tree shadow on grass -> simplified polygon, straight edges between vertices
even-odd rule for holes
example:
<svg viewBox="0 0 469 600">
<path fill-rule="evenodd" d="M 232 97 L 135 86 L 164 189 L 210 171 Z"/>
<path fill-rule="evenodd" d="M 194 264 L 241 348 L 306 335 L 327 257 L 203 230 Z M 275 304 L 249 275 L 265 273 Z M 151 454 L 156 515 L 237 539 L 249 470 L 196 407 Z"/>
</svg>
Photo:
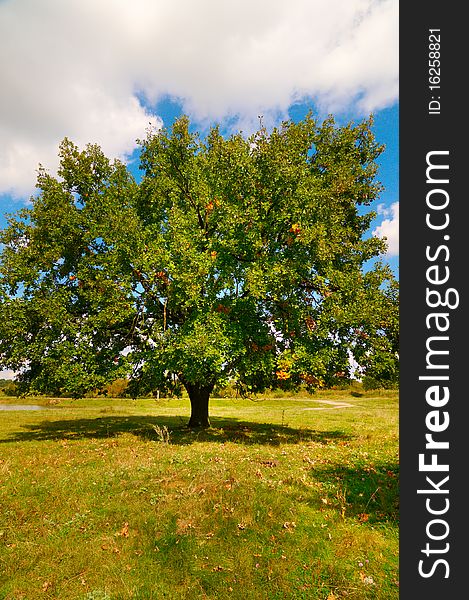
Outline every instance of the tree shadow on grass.
<svg viewBox="0 0 469 600">
<path fill-rule="evenodd" d="M 329 505 L 349 517 L 355 518 L 359 523 L 372 526 L 377 523 L 387 523 L 397 527 L 399 522 L 399 464 L 395 462 L 377 462 L 372 465 L 329 466 L 325 467 L 318 466 L 314 468 L 314 479 L 322 482 L 331 490 L 330 495 L 332 499 Z"/>
<path fill-rule="evenodd" d="M 188 429 L 183 418 L 174 416 L 106 416 L 86 419 L 46 420 L 40 423 L 23 425 L 23 430 L 15 432 L 7 439 L 0 440 L 0 442 L 93 439 L 114 438 L 122 434 L 129 433 L 146 440 L 165 441 L 175 445 L 186 445 L 198 442 L 231 442 L 249 445 L 260 444 L 273 446 L 311 442 L 326 444 L 333 441 L 348 440 L 353 437 L 341 430 L 327 431 L 318 431 L 307 428 L 295 429 L 284 425 L 242 421 L 232 418 L 211 418 L 212 428 L 200 430 L 192 430 Z"/>
</svg>

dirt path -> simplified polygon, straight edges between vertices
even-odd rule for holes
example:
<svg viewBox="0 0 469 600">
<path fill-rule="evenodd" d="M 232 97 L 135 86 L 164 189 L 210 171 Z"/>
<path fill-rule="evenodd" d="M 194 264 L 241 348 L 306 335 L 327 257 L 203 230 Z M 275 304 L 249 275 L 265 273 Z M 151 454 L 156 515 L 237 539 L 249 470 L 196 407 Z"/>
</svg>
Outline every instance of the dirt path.
<svg viewBox="0 0 469 600">
<path fill-rule="evenodd" d="M 324 407 L 310 407 L 312 408 L 305 407 L 300 410 L 321 410 L 340 409 L 348 407 L 353 407 L 353 405 L 342 401 L 322 400 L 311 400 L 311 402 L 320 403 L 328 405 Z"/>
</svg>

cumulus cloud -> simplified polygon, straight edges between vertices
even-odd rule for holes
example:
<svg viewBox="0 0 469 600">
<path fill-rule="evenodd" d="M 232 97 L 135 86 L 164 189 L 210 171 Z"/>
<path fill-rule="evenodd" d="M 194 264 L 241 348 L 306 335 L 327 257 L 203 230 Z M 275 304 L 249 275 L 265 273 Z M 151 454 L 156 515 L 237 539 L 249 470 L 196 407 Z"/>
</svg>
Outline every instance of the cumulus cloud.
<svg viewBox="0 0 469 600">
<path fill-rule="evenodd" d="M 135 146 L 135 138 L 142 137 L 150 119 L 156 127 L 160 124 L 149 108 L 165 95 L 180 100 L 186 113 L 200 123 L 229 118 L 239 127 L 252 128 L 261 113 L 267 125 L 285 116 L 291 103 L 308 97 L 324 112 L 353 111 L 359 116 L 392 104 L 398 97 L 398 0 L 282 0 L 143 0 L 40 0 L 6 0 L 0 4 L 1 93 L 0 98 L 0 192 L 28 193 L 32 188 L 38 163 L 54 168 L 58 143 L 66 135 L 78 143 L 98 142 L 109 155 L 125 157 Z"/>
<path fill-rule="evenodd" d="M 13 371 L 8 369 L 6 370 L 0 370 L 0 379 L 4 379 L 13 380 L 16 375 L 17 374 Z"/>
<path fill-rule="evenodd" d="M 379 215 L 380 213 L 384 218 L 381 224 L 373 230 L 373 234 L 375 237 L 386 238 L 388 246 L 386 255 L 389 257 L 399 255 L 399 202 L 395 202 L 388 207 L 379 204 L 377 211 Z"/>
</svg>

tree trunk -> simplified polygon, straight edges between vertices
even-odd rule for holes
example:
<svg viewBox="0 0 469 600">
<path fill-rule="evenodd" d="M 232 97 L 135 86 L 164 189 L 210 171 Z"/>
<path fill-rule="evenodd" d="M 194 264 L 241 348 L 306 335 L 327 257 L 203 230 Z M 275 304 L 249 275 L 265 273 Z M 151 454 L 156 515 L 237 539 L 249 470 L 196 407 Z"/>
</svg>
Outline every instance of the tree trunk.
<svg viewBox="0 0 469 600">
<path fill-rule="evenodd" d="M 187 427 L 194 428 L 206 428 L 210 427 L 209 414 L 208 407 L 210 394 L 215 386 L 211 385 L 201 385 L 185 383 L 184 384 L 189 395 L 191 406 L 191 416 Z"/>
</svg>

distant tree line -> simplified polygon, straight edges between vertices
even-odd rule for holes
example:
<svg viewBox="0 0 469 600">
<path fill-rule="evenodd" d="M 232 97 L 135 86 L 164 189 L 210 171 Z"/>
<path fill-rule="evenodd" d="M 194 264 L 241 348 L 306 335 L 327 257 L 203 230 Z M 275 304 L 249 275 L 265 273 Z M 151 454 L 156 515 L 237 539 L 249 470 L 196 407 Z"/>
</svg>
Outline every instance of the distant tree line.
<svg viewBox="0 0 469 600">
<path fill-rule="evenodd" d="M 17 387 L 14 381 L 13 381 L 9 379 L 2 379 L 4 378 L 0 379 L 0 395 L 13 396 L 17 395 Z"/>
</svg>

